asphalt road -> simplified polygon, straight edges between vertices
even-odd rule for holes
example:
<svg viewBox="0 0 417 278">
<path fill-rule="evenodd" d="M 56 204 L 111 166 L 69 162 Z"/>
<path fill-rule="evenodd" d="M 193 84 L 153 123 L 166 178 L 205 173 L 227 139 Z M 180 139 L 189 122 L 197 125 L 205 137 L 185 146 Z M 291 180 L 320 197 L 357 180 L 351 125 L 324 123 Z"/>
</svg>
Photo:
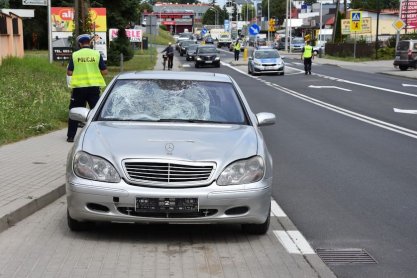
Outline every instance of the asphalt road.
<svg viewBox="0 0 417 278">
<path fill-rule="evenodd" d="M 275 113 L 278 119 L 277 126 L 262 128 L 275 162 L 275 180 L 274 197 L 309 242 L 314 249 L 337 249 L 356 248 L 363 249 L 377 261 L 373 264 L 339 264 L 330 266 L 338 277 L 415 277 L 417 270 L 417 204 L 416 200 L 417 192 L 417 115 L 394 112 L 394 108 L 408 110 L 417 109 L 416 81 L 407 79 L 345 69 L 324 65 L 313 65 L 313 75 L 304 76 L 301 60 L 287 59 L 287 70 L 285 76 L 269 76 L 249 77 L 245 65 L 238 66 L 239 72 L 225 65 L 234 58 L 230 52 L 222 51 L 222 60 L 225 64 L 219 69 L 204 68 L 199 70 L 230 74 L 241 87 L 255 112 L 267 111 Z"/>
</svg>

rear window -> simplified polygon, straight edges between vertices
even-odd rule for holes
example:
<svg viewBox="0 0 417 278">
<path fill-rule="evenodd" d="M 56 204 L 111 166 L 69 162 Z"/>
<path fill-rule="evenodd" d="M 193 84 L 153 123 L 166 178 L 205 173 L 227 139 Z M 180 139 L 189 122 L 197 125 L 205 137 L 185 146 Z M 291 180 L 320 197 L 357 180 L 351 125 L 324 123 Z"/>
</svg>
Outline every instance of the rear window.
<svg viewBox="0 0 417 278">
<path fill-rule="evenodd" d="M 401 41 L 398 43 L 397 50 L 401 50 L 408 51 L 410 43 L 409 41 Z"/>
</svg>

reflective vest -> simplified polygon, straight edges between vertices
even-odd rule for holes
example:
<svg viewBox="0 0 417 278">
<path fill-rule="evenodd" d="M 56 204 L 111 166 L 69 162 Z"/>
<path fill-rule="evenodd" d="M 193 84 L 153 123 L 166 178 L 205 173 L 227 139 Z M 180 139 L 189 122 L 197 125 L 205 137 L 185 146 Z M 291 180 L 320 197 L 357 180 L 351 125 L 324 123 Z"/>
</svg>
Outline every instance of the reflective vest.
<svg viewBox="0 0 417 278">
<path fill-rule="evenodd" d="M 239 42 L 237 42 L 236 44 L 235 42 L 234 48 L 235 50 L 239 50 L 240 52 L 241 46 Z"/>
<path fill-rule="evenodd" d="M 74 65 L 74 69 L 70 84 L 70 88 L 91 87 L 96 86 L 105 88 L 106 84 L 99 68 L 100 54 L 98 51 L 88 48 L 83 48 L 78 51 L 74 52 L 72 56 Z"/>
<path fill-rule="evenodd" d="M 313 47 L 309 45 L 305 45 L 304 49 L 304 53 L 303 57 L 306 58 L 311 58 L 312 56 L 313 51 Z"/>
</svg>

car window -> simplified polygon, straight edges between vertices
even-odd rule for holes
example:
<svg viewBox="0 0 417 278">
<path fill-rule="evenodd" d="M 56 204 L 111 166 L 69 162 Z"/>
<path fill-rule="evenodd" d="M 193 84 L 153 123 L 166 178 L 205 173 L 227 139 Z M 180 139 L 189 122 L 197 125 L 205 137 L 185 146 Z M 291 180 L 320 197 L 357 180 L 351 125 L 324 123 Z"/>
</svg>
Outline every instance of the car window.
<svg viewBox="0 0 417 278">
<path fill-rule="evenodd" d="M 397 50 L 404 50 L 408 51 L 409 45 L 409 41 L 401 41 L 398 43 Z"/>
<path fill-rule="evenodd" d="M 414 48 L 413 46 L 414 50 L 417 50 L 417 43 L 414 43 Z"/>
<path fill-rule="evenodd" d="M 225 123 L 244 124 L 248 122 L 241 104 L 234 88 L 230 83 L 206 81 L 162 80 L 119 80 L 113 87 L 100 111 L 98 120 L 104 121 L 108 120 L 131 121 L 202 121 Z"/>
<path fill-rule="evenodd" d="M 279 58 L 279 53 L 276 51 L 257 51 L 254 53 L 254 57 L 257 59 L 261 59 L 274 58 Z"/>
</svg>

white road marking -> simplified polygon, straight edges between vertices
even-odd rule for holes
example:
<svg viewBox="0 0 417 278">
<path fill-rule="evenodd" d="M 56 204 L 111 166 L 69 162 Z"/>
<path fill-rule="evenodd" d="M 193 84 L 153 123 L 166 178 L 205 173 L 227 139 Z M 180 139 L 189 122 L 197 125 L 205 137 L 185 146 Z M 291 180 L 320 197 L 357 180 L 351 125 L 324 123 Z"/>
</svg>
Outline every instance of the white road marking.
<svg viewBox="0 0 417 278">
<path fill-rule="evenodd" d="M 279 241 L 287 251 L 288 253 L 293 254 L 301 254 L 300 250 L 299 249 L 290 237 L 286 231 L 278 231 L 274 230 L 273 232 Z"/>
<path fill-rule="evenodd" d="M 417 114 L 417 110 L 409 110 L 394 108 L 394 112 L 398 113 L 411 114 Z"/>
<path fill-rule="evenodd" d="M 273 216 L 280 217 L 287 217 L 287 216 L 274 199 L 273 201 L 272 199 L 271 204 L 271 211 L 273 215 Z"/>
<path fill-rule="evenodd" d="M 417 85 L 415 84 L 402 84 L 403 87 L 417 87 Z"/>
<path fill-rule="evenodd" d="M 191 67 L 191 65 L 189 64 L 182 64 L 182 67 L 185 67 L 183 68 L 187 67 Z"/>
<path fill-rule="evenodd" d="M 335 86 L 321 86 L 311 85 L 308 87 L 313 88 L 331 88 L 341 90 L 348 91 L 352 91 L 349 89 L 347 89 Z"/>
<path fill-rule="evenodd" d="M 299 231 L 280 231 L 274 230 L 273 232 L 274 234 L 287 251 L 288 253 L 293 254 L 302 254 L 304 255 L 315 254 L 315 252 L 307 241 L 302 235 Z"/>
</svg>

